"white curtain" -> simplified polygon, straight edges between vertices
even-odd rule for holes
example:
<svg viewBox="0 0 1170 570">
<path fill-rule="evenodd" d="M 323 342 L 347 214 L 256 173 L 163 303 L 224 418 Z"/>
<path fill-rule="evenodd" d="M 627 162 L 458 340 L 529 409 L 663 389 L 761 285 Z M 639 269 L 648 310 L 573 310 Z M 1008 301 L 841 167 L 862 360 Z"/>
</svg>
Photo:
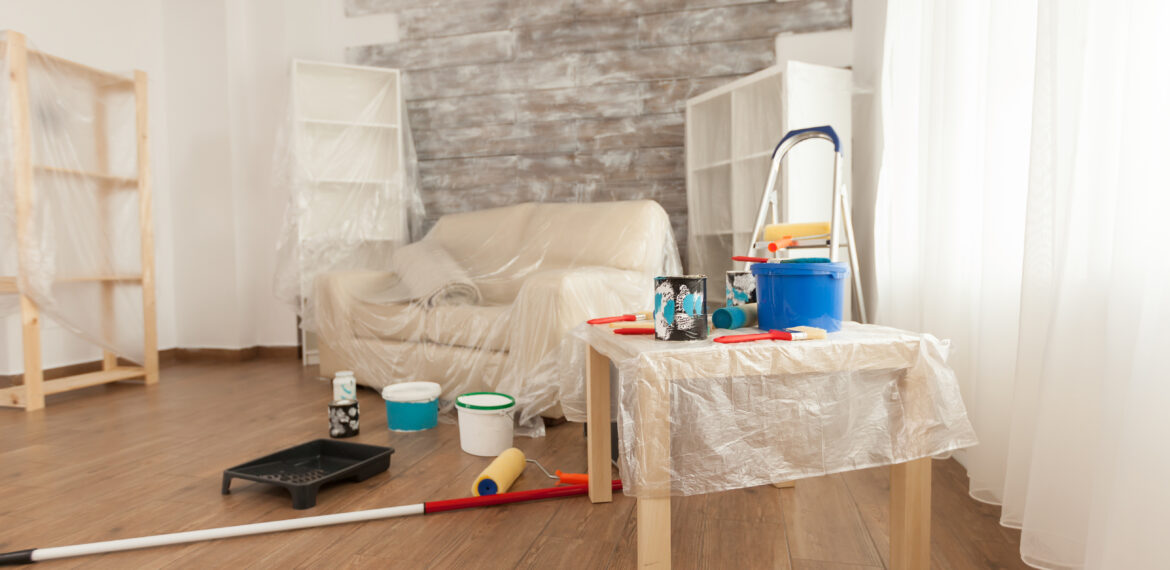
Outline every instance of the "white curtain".
<svg viewBox="0 0 1170 570">
<path fill-rule="evenodd" d="M 973 498 L 1002 504 L 1002 524 L 1022 529 L 1021 556 L 1026 563 L 1041 568 L 1170 568 L 1170 252 L 1170 3 L 1157 1 L 1026 0 L 982 2 L 891 0 L 888 6 L 882 79 L 883 157 L 875 215 L 877 322 L 930 332 L 954 341 L 953 361 L 981 444 L 964 453 Z"/>
</svg>

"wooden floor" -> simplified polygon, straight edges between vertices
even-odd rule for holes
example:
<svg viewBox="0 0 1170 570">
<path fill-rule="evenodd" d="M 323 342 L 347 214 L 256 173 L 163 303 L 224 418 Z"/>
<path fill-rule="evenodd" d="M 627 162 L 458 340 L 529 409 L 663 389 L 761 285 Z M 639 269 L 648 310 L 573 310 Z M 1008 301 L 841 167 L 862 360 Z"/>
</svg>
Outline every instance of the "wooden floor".
<svg viewBox="0 0 1170 570">
<path fill-rule="evenodd" d="M 489 460 L 462 453 L 453 424 L 415 435 L 388 432 L 381 400 L 372 390 L 361 390 L 362 432 L 355 441 L 395 447 L 390 472 L 356 484 L 343 484 L 322 489 L 317 508 L 295 512 L 287 495 L 260 485 L 236 480 L 229 496 L 219 494 L 222 470 L 269 452 L 326 435 L 326 408 L 331 386 L 291 360 L 261 360 L 241 363 L 181 364 L 164 369 L 161 385 L 149 389 L 126 382 L 51 397 L 45 411 L 0 410 L 0 551 L 62 545 L 413 503 L 468 495 L 471 482 Z M 592 505 L 583 497 L 264 535 L 42 563 L 37 567 L 180 568 L 243 567 L 554 568 L 632 568 L 635 564 L 634 500 L 617 494 L 613 503 Z M 676 498 L 673 507 L 673 555 L 675 568 L 881 568 L 888 565 L 887 468 L 799 481 L 795 489 L 755 488 L 704 496 Z M 965 471 L 951 460 L 934 462 L 933 521 L 933 565 L 938 568 L 1025 568 L 1018 558 L 1019 533 L 997 525 L 998 509 L 967 498 Z M 517 446 L 549 467 L 576 472 L 585 470 L 585 446 L 580 424 L 564 424 L 541 439 L 516 438 Z M 514 489 L 547 487 L 551 482 L 530 466 Z"/>
</svg>

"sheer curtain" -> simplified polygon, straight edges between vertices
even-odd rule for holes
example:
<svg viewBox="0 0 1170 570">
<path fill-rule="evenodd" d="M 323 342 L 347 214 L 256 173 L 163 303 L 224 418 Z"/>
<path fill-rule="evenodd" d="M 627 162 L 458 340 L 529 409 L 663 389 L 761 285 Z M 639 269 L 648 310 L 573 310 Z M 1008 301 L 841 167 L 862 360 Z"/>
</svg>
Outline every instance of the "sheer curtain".
<svg viewBox="0 0 1170 570">
<path fill-rule="evenodd" d="M 884 150 L 876 208 L 875 235 L 878 322 L 930 332 L 954 340 L 953 360 L 980 443 L 961 458 L 969 471 L 972 497 L 1003 505 L 1002 524 L 1022 529 L 1022 560 L 1041 568 L 1170 568 L 1170 257 L 1165 250 L 1170 231 L 1170 52 L 1170 2 L 1069 0 L 948 2 L 890 0 L 887 17 L 882 92 Z"/>
</svg>

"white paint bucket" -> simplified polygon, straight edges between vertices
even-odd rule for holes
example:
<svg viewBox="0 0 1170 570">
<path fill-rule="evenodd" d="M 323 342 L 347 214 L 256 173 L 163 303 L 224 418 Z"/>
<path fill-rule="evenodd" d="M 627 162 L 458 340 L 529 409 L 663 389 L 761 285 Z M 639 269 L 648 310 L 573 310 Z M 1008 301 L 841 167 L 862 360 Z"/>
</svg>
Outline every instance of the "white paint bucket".
<svg viewBox="0 0 1170 570">
<path fill-rule="evenodd" d="M 461 445 L 463 451 L 473 455 L 489 457 L 497 456 L 513 446 L 513 421 L 512 414 L 515 404 L 514 398 L 504 394 L 489 392 L 473 392 L 456 397 Z"/>
</svg>

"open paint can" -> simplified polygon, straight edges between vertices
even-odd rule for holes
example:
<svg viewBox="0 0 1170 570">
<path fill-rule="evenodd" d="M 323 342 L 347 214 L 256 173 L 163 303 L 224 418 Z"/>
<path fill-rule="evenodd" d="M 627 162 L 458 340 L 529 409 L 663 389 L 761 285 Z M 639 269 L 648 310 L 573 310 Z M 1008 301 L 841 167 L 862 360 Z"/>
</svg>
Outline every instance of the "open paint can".
<svg viewBox="0 0 1170 570">
<path fill-rule="evenodd" d="M 656 339 L 672 341 L 702 340 L 707 338 L 708 328 L 708 321 L 706 297 L 706 276 L 700 275 L 690 276 L 661 276 L 655 278 L 654 326 Z"/>
<path fill-rule="evenodd" d="M 344 438 L 359 435 L 359 403 L 355 400 L 338 400 L 329 404 L 329 435 L 334 438 Z"/>
<path fill-rule="evenodd" d="M 728 307 L 738 306 L 757 302 L 756 284 L 756 278 L 751 272 L 746 271 L 727 271 L 725 277 L 726 305 Z"/>
<path fill-rule="evenodd" d="M 432 382 L 406 382 L 383 387 L 382 396 L 385 401 L 388 428 L 393 431 L 411 432 L 434 428 L 437 424 L 441 386 Z"/>
<path fill-rule="evenodd" d="M 513 446 L 514 424 L 512 414 L 515 407 L 515 399 L 509 395 L 492 392 L 474 392 L 461 395 L 456 398 L 461 448 L 469 454 L 487 457 L 497 456 Z"/>
</svg>

